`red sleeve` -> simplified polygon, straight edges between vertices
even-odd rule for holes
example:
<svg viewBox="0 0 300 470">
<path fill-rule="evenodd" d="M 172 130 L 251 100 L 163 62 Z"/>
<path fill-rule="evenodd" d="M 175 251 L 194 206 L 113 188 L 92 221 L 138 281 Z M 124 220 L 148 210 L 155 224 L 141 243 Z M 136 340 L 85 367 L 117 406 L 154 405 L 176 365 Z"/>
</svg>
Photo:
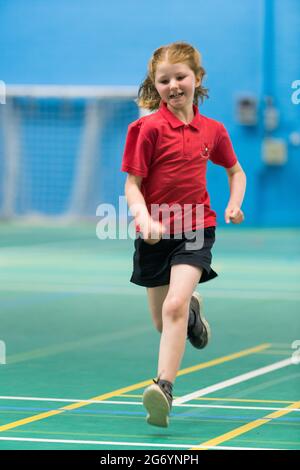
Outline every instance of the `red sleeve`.
<svg viewBox="0 0 300 470">
<path fill-rule="evenodd" d="M 238 160 L 235 153 L 228 133 L 223 124 L 220 124 L 219 132 L 216 137 L 217 140 L 215 145 L 211 154 L 210 160 L 214 163 L 222 166 L 226 168 L 230 168 L 236 164 Z"/>
<path fill-rule="evenodd" d="M 143 121 L 140 119 L 135 121 L 128 126 L 128 130 L 123 157 L 121 170 L 125 172 L 133 174 L 137 176 L 147 177 L 155 146 L 153 139 L 145 135 L 143 128 Z"/>
</svg>

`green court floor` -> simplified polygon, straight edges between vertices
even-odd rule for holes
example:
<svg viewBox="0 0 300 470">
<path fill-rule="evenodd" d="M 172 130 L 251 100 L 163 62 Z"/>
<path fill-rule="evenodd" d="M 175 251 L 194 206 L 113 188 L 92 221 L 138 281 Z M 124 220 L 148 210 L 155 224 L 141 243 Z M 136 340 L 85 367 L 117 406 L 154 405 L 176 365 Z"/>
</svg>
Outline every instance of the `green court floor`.
<svg viewBox="0 0 300 470">
<path fill-rule="evenodd" d="M 169 428 L 163 429 L 147 426 L 141 401 L 144 387 L 156 374 L 159 335 L 152 325 L 148 309 L 145 289 L 129 283 L 132 265 L 132 240 L 97 240 L 95 224 L 67 227 L 29 227 L 24 224 L 4 224 L 0 226 L 0 338 L 3 356 L 6 347 L 6 364 L 0 364 L 0 449 L 160 449 L 229 448 L 300 449 L 300 368 L 297 351 L 300 347 L 300 230 L 276 229 L 246 229 L 231 226 L 217 231 L 213 267 L 219 274 L 218 278 L 197 288 L 204 298 L 205 313 L 212 327 L 212 340 L 206 349 L 198 352 L 188 344 L 174 390 L 175 400 Z"/>
</svg>

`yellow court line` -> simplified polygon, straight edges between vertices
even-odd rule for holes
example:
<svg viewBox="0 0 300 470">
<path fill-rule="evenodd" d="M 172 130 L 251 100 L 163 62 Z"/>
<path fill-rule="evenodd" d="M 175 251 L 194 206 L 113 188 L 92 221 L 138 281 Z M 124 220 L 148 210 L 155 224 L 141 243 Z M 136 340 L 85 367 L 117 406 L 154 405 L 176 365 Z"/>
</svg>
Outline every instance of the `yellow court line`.
<svg viewBox="0 0 300 470">
<path fill-rule="evenodd" d="M 272 346 L 271 345 L 270 343 L 265 343 L 252 348 L 251 348 L 219 358 L 209 361 L 205 363 L 190 367 L 180 370 L 177 375 L 178 376 L 184 375 L 193 372 L 210 367 L 221 364 L 228 361 L 246 356 L 250 354 L 257 353 L 263 350 L 267 349 Z"/>
<path fill-rule="evenodd" d="M 144 381 L 94 397 L 86 401 L 81 402 L 68 405 L 61 408 L 22 419 L 0 426 L 0 432 L 16 428 L 27 424 L 45 419 L 52 416 L 60 414 L 67 410 L 72 410 L 80 408 L 84 406 L 90 405 L 92 400 L 106 400 L 110 398 L 118 396 L 122 394 L 136 390 L 151 384 L 152 383 L 152 379 Z M 271 347 L 271 343 L 264 343 L 255 347 L 240 351 L 236 353 L 219 358 L 191 367 L 183 369 L 178 372 L 178 376 L 188 374 L 195 371 L 213 366 L 242 357 L 256 353 L 268 348 Z"/>
<path fill-rule="evenodd" d="M 239 427 L 233 430 L 203 443 L 199 444 L 201 447 L 201 449 L 197 446 L 190 449 L 192 450 L 208 450 L 204 447 L 216 446 L 248 432 L 254 429 L 264 425 L 269 422 L 273 419 L 278 418 L 285 415 L 289 413 L 295 409 L 300 409 L 300 400 L 291 405 L 281 410 L 276 411 L 269 414 L 262 418 L 253 421 L 245 425 Z"/>
</svg>

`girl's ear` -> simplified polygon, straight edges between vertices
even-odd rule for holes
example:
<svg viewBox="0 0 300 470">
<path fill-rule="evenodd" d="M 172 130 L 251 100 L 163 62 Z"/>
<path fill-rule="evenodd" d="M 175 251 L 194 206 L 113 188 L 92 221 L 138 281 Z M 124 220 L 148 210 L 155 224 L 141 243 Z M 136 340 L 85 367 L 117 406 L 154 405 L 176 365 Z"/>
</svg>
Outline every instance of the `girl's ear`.
<svg viewBox="0 0 300 470">
<path fill-rule="evenodd" d="M 199 76 L 197 77 L 196 78 L 195 86 L 198 87 L 200 86 L 202 81 L 202 77 Z"/>
</svg>

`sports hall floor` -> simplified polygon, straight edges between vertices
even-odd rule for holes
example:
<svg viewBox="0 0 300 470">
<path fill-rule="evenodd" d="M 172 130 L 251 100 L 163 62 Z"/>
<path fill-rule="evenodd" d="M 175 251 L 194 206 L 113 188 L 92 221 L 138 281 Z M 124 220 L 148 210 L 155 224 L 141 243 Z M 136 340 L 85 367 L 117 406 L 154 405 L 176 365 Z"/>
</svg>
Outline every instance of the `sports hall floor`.
<svg viewBox="0 0 300 470">
<path fill-rule="evenodd" d="M 276 229 L 250 229 L 231 227 L 218 229 L 213 266 L 219 274 L 218 278 L 197 288 L 204 297 L 205 313 L 212 327 L 212 341 L 206 349 L 198 352 L 188 344 L 175 387 L 175 399 L 169 429 L 151 427 L 145 423 L 145 412 L 141 404 L 143 389 L 155 377 L 159 335 L 153 328 L 147 308 L 145 289 L 129 283 L 132 263 L 132 240 L 117 240 L 101 241 L 96 237 L 94 225 L 88 223 L 72 227 L 32 226 L 16 223 L 1 223 L 0 228 L 0 334 L 3 360 L 6 347 L 6 364 L 0 364 L 0 449 L 170 449 L 300 449 L 300 364 L 298 351 L 300 347 L 300 230 Z"/>
</svg>

